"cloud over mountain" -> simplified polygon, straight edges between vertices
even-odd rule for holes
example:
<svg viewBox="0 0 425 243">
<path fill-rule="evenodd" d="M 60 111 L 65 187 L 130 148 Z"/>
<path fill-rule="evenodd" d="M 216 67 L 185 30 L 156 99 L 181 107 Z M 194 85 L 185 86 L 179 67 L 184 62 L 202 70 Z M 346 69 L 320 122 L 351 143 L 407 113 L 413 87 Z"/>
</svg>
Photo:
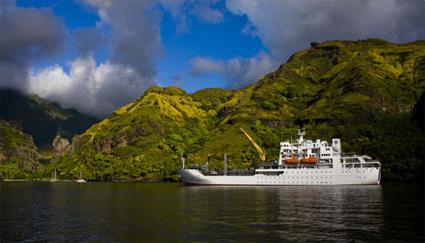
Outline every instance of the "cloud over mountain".
<svg viewBox="0 0 425 243">
<path fill-rule="evenodd" d="M 310 42 L 337 39 L 347 39 L 352 40 L 368 38 L 381 38 L 395 42 L 405 42 L 425 38 L 425 2 L 421 0 L 357 0 L 353 1 L 329 0 L 270 0 L 266 1 L 256 0 L 249 1 L 239 0 L 226 0 L 226 6 L 232 13 L 246 16 L 250 22 L 244 30 L 248 33 L 260 37 L 272 56 L 280 58 L 287 57 L 295 51 L 308 47 Z"/>
<path fill-rule="evenodd" d="M 88 28 L 76 31 L 76 37 L 77 51 L 81 56 L 71 62 L 69 71 L 57 65 L 47 68 L 31 75 L 30 79 L 29 91 L 36 93 L 45 98 L 57 101 L 66 106 L 72 106 L 81 111 L 99 116 L 104 116 L 116 109 L 141 95 L 145 89 L 154 84 L 154 79 L 156 75 L 155 61 L 161 54 L 161 45 L 159 27 L 160 13 L 154 9 L 154 1 L 128 1 L 86 0 L 88 4 L 96 10 L 100 18 L 96 28 Z M 111 54 L 106 62 L 98 63 L 90 54 L 97 46 L 99 42 L 107 42 L 108 47 Z M 109 37 L 106 41 L 101 31 L 109 32 Z"/>
<path fill-rule="evenodd" d="M 179 36 L 191 36 L 190 28 L 195 25 L 201 35 L 209 35 L 209 26 L 216 31 L 225 25 L 233 33 L 238 32 L 242 40 L 257 39 L 260 47 L 247 54 L 211 53 L 208 47 L 196 48 L 203 45 L 202 41 L 194 42 L 181 42 L 196 50 L 178 64 L 184 63 L 183 70 L 174 71 L 171 75 L 173 84 L 181 84 L 184 76 L 203 80 L 203 75 L 218 74 L 226 87 L 239 88 L 254 82 L 286 60 L 293 52 L 309 46 L 310 42 L 334 39 L 348 39 L 352 40 L 376 37 L 396 42 L 405 42 L 425 38 L 425 2 L 421 0 L 313 0 L 249 0 L 157 0 L 135 1 L 103 0 L 80 0 L 79 4 L 96 15 L 97 23 L 75 29 L 65 27 L 63 19 L 54 15 L 50 9 L 16 7 L 14 2 L 0 1 L 0 51 L 0 87 L 12 87 L 27 92 L 33 92 L 67 106 L 72 106 L 83 112 L 104 116 L 141 95 L 144 90 L 156 82 L 160 66 L 157 61 L 165 56 L 164 39 L 180 41 Z M 59 65 L 51 62 L 46 68 L 45 61 L 62 51 L 64 58 Z M 165 26 L 166 36 L 162 36 L 163 22 L 174 22 Z M 170 38 L 170 28 L 177 33 L 176 38 Z M 104 49 L 100 58 L 95 54 L 100 48 Z M 172 43 L 174 51 L 180 48 L 178 44 Z M 229 19 L 234 21 L 227 26 Z"/>
<path fill-rule="evenodd" d="M 273 70 L 293 53 L 309 46 L 310 42 L 337 39 L 346 39 L 351 40 L 371 38 L 381 38 L 400 43 L 425 38 L 425 2 L 421 0 L 406 1 L 402 0 L 358 0 L 354 1 L 328 0 L 254 0 L 250 1 L 240 0 L 226 0 L 226 8 L 234 14 L 248 17 L 249 21 L 241 31 L 246 34 L 259 37 L 268 50 L 268 54 L 262 53 L 250 58 L 231 58 L 227 60 L 215 60 L 208 57 L 197 57 L 191 60 L 191 67 L 190 74 L 197 76 L 214 73 L 221 75 L 226 79 L 229 87 L 242 87 L 255 81 L 263 75 Z"/>
<path fill-rule="evenodd" d="M 224 76 L 227 81 L 227 86 L 231 88 L 241 88 L 250 83 L 254 82 L 270 71 L 276 68 L 278 64 L 270 58 L 270 56 L 264 53 L 260 53 L 259 55 L 249 58 L 232 58 L 227 60 L 208 58 L 210 57 L 196 57 L 190 60 L 190 69 L 189 74 L 195 76 L 200 76 L 206 74 L 216 73 Z"/>
<path fill-rule="evenodd" d="M 84 58 L 78 58 L 71 63 L 68 72 L 58 65 L 47 68 L 38 73 L 34 73 L 30 76 L 28 90 L 50 100 L 56 101 L 67 107 L 74 107 L 83 112 L 101 117 L 107 115 L 112 111 L 141 95 L 140 91 L 154 84 L 150 80 L 140 76 L 136 70 L 128 66 L 113 64 L 109 62 L 97 64 L 91 55 Z"/>
</svg>

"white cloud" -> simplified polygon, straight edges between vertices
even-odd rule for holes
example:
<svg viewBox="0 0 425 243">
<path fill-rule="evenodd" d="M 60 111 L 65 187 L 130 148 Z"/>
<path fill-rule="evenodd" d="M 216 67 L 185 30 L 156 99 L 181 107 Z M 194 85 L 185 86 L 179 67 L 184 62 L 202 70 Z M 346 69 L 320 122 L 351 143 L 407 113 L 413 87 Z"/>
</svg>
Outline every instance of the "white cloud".
<svg viewBox="0 0 425 243">
<path fill-rule="evenodd" d="M 259 55 L 249 58 L 234 58 L 226 60 L 209 58 L 210 57 L 196 57 L 190 60 L 190 75 L 199 76 L 211 73 L 217 73 L 223 76 L 227 82 L 229 87 L 234 88 L 240 88 L 258 80 L 264 75 L 276 68 L 279 63 L 275 61 L 268 55 L 264 53 L 260 53 Z"/>
<path fill-rule="evenodd" d="M 309 47 L 310 42 L 338 39 L 348 39 L 352 40 L 370 38 L 383 38 L 390 41 L 403 42 L 425 38 L 425 2 L 421 0 L 404 1 L 400 0 L 324 0 L 252 0 L 248 1 L 242 0 L 226 0 L 226 8 L 234 14 L 247 16 L 249 22 L 241 29 L 242 33 L 259 37 L 270 52 L 266 54 L 262 53 L 250 58 L 236 58 L 225 60 L 219 60 L 206 57 L 197 57 L 192 59 L 190 74 L 197 76 L 210 73 L 216 73 L 221 75 L 228 81 L 228 86 L 237 88 L 256 81 L 264 75 L 274 69 L 294 52 Z"/>
<path fill-rule="evenodd" d="M 158 2 L 153 0 L 135 1 L 103 0 L 84 0 L 90 5 L 96 9 L 100 17 L 100 21 L 97 26 L 99 28 L 108 28 L 110 32 L 108 36 L 109 44 L 111 55 L 110 59 L 111 63 L 127 66 L 132 68 L 140 75 L 146 78 L 152 78 L 156 76 L 155 62 L 162 54 L 162 46 L 160 32 L 160 28 L 161 14 L 156 7 Z"/>
<path fill-rule="evenodd" d="M 37 94 L 47 99 L 58 102 L 65 107 L 74 107 L 80 111 L 98 116 L 104 116 L 121 106 L 142 95 L 144 90 L 155 83 L 156 72 L 155 61 L 161 56 L 162 48 L 160 33 L 160 14 L 156 8 L 157 1 L 125 1 L 103 0 L 86 0 L 85 2 L 96 10 L 101 19 L 95 28 L 82 30 L 76 33 L 76 44 L 81 57 L 77 58 L 70 63 L 69 71 L 65 71 L 63 67 L 56 65 L 37 72 L 33 71 L 29 73 L 27 92 Z M 109 59 L 102 63 L 97 64 L 91 54 L 98 44 L 103 41 L 107 43 L 110 53 Z"/>
<path fill-rule="evenodd" d="M 144 90 L 152 84 L 150 81 L 143 78 L 132 68 L 107 62 L 97 65 L 92 56 L 84 58 L 79 58 L 73 61 L 70 65 L 69 73 L 61 67 L 56 65 L 37 72 L 30 73 L 29 80 L 28 92 L 37 94 L 44 98 L 56 101 L 67 107 L 73 107 L 83 112 L 100 116 L 105 116 L 115 109 L 140 96 Z"/>
<path fill-rule="evenodd" d="M 390 41 L 403 42 L 425 38 L 425 2 L 421 0 L 331 0 L 269 0 L 265 1 L 259 0 L 226 0 L 226 7 L 235 14 L 246 15 L 250 22 L 243 31 L 260 37 L 263 42 L 268 48 L 272 56 L 282 59 L 287 57 L 295 51 L 308 47 L 310 42 L 337 39 L 346 39 L 383 38 Z"/>
<path fill-rule="evenodd" d="M 0 86 L 17 87 L 31 92 L 91 114 L 104 115 L 141 95 L 146 88 L 154 83 L 157 71 L 155 65 L 163 50 L 160 33 L 160 25 L 164 9 L 170 12 L 177 23 L 178 31 L 187 32 L 189 16 L 207 23 L 218 23 L 225 20 L 224 10 L 218 7 L 221 3 L 217 0 L 161 0 L 131 1 L 109 0 L 83 0 L 98 13 L 100 20 L 94 29 L 77 32 L 76 40 L 81 57 L 72 61 L 68 71 L 63 67 L 55 65 L 37 72 L 30 72 L 28 82 L 23 81 L 29 66 L 40 58 L 52 56 L 60 50 L 64 36 L 63 24 L 48 10 L 18 8 L 5 5 L 0 1 L 0 21 L 0 29 L 8 35 L 0 35 L 0 82 Z M 307 47 L 310 42 L 332 39 L 353 39 L 375 37 L 401 42 L 425 38 L 425 30 L 423 26 L 425 19 L 425 2 L 421 0 L 313 0 L 226 0 L 226 7 L 231 13 L 247 16 L 248 22 L 241 32 L 259 37 L 269 52 L 259 54 L 250 58 L 215 59 L 206 57 L 195 57 L 190 62 L 191 66 L 190 75 L 197 76 L 212 73 L 216 73 L 225 77 L 229 87 L 238 88 L 255 81 L 274 69 L 287 57 L 295 51 Z M 108 48 L 109 60 L 98 64 L 90 54 L 100 42 Z"/>
<path fill-rule="evenodd" d="M 175 30 L 180 34 L 189 31 L 189 16 L 193 16 L 206 23 L 211 23 L 215 24 L 224 21 L 224 12 L 216 7 L 220 0 L 159 0 L 161 5 L 168 11 L 170 12 L 174 20 L 175 20 L 177 29 Z"/>
<path fill-rule="evenodd" d="M 160 0 L 161 5 L 165 8 L 165 10 L 169 12 L 172 16 L 176 24 L 176 32 L 180 34 L 188 31 L 188 20 L 186 15 L 184 11 L 184 8 L 185 0 Z"/>
<path fill-rule="evenodd" d="M 26 8 L 16 7 L 14 1 L 0 1 L 0 87 L 5 87 L 14 88 L 22 90 L 26 87 L 26 72 L 29 66 L 43 58 L 53 57 L 61 51 L 64 43 L 65 31 L 63 24 L 51 11 L 46 9 Z"/>
<path fill-rule="evenodd" d="M 193 14 L 199 18 L 201 20 L 208 23 L 219 23 L 223 21 L 224 20 L 224 16 L 223 12 L 213 7 L 213 5 L 217 2 L 215 1 L 209 1 L 211 2 L 203 1 L 199 1 L 198 4 L 194 5 L 193 10 Z"/>
<path fill-rule="evenodd" d="M 190 74 L 194 76 L 199 75 L 201 75 L 207 73 L 221 73 L 225 71 L 225 62 L 221 60 L 217 60 L 212 58 L 206 57 L 195 57 L 190 60 L 191 69 L 190 70 Z"/>
</svg>

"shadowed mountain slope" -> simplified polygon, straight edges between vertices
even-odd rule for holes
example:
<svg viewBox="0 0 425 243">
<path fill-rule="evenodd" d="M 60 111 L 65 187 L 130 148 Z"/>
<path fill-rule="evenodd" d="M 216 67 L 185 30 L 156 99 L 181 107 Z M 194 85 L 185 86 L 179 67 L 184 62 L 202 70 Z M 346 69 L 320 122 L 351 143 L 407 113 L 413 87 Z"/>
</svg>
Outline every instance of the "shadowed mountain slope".
<svg viewBox="0 0 425 243">
<path fill-rule="evenodd" d="M 56 103 L 50 102 L 35 95 L 27 95 L 23 94 L 18 91 L 10 89 L 0 89 L 0 119 L 4 119 L 14 126 L 33 137 L 35 144 L 39 147 L 49 147 L 57 134 L 70 138 L 75 135 L 83 132 L 90 126 L 99 120 L 91 116 L 82 114 L 73 109 L 67 109 L 63 108 Z"/>
</svg>

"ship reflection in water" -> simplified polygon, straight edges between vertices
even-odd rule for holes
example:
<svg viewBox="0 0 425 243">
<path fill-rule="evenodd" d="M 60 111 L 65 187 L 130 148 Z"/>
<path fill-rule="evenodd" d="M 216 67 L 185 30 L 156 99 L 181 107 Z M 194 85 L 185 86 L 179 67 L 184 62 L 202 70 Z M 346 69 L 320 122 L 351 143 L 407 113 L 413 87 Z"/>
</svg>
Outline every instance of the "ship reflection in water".
<svg viewBox="0 0 425 243">
<path fill-rule="evenodd" d="M 360 242 L 397 240 L 409 242 L 423 241 L 424 214 L 423 209 L 423 188 L 410 184 L 393 184 L 358 186 L 293 186 L 289 187 L 181 186 L 176 183 L 117 184 L 109 183 L 92 183 L 82 184 L 57 182 L 59 183 L 0 183 L 0 219 L 1 241 L 59 241 L 140 242 L 175 241 L 179 242 L 196 241 L 212 241 L 217 242 L 223 240 L 255 242 L 286 241 L 308 242 L 317 241 L 349 241 Z"/>
<path fill-rule="evenodd" d="M 323 187 L 305 186 L 283 187 L 223 187 L 189 187 L 185 189 L 185 193 L 190 195 L 185 206 L 185 212 L 191 212 L 191 217 L 194 221 L 192 231 L 223 239 L 240 237 L 239 234 L 246 234 L 251 236 L 245 240 L 265 241 L 277 241 L 282 240 L 308 242 L 313 240 L 322 241 L 349 239 L 385 239 L 389 236 L 378 234 L 385 226 L 382 187 L 378 185 L 374 186 L 345 186 Z M 221 203 L 213 202 L 212 198 L 222 198 Z M 220 228 L 220 234 L 216 231 L 207 231 L 212 228 Z M 203 222 L 196 222 L 201 218 Z"/>
</svg>

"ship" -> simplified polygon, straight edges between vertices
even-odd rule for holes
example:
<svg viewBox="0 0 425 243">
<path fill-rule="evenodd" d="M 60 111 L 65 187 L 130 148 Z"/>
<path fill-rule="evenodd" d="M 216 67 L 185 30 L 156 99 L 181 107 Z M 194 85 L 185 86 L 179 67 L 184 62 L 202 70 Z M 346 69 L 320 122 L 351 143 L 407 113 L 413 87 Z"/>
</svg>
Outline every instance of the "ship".
<svg viewBox="0 0 425 243">
<path fill-rule="evenodd" d="M 338 138 L 333 138 L 331 143 L 318 139 L 314 140 L 304 140 L 305 129 L 298 129 L 298 138 L 293 144 L 289 141 L 281 142 L 278 161 L 270 162 L 265 162 L 265 152 L 249 135 L 246 131 L 241 129 L 256 149 L 262 162 L 259 167 L 254 170 L 242 172 L 238 170 L 234 172 L 227 170 L 227 160 L 225 154 L 223 173 L 213 173 L 197 168 L 185 168 L 184 165 L 180 172 L 181 181 L 186 184 L 201 185 L 219 185 L 272 186 L 307 185 L 376 185 L 380 184 L 381 178 L 381 163 L 367 155 L 359 155 L 352 153 L 343 153 L 341 147 L 341 140 Z"/>
</svg>

